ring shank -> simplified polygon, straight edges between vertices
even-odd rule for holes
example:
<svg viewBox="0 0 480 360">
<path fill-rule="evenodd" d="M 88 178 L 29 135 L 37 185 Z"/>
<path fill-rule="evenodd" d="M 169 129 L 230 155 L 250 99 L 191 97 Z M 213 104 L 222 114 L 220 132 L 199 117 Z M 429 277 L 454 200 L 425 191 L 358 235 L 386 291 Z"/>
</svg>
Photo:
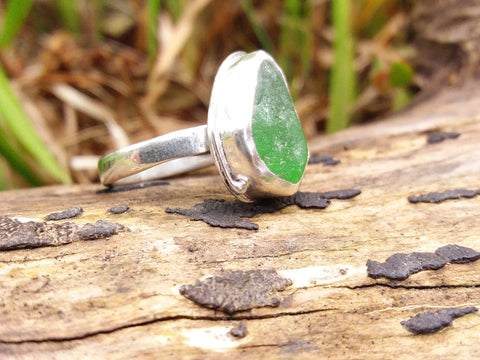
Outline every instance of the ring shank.
<svg viewBox="0 0 480 360">
<path fill-rule="evenodd" d="M 210 151 L 206 124 L 195 127 L 177 131 L 129 146 L 109 154 L 100 159 L 98 166 L 101 182 L 105 185 L 122 185 L 147 181 L 166 177 L 211 165 L 214 161 L 209 154 Z"/>
</svg>

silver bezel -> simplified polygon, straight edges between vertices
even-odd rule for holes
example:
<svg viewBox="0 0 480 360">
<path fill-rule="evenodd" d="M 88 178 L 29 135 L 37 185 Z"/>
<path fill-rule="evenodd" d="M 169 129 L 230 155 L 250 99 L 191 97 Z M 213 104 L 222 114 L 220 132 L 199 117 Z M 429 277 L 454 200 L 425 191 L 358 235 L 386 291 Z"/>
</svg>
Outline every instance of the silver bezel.
<svg viewBox="0 0 480 360">
<path fill-rule="evenodd" d="M 243 52 L 236 52 L 227 57 L 221 65 L 216 75 L 213 87 L 208 115 L 208 123 L 207 128 L 211 153 L 228 189 L 238 198 L 243 201 L 251 201 L 260 198 L 291 195 L 298 191 L 301 180 L 296 183 L 288 182 L 270 171 L 257 152 L 252 135 L 252 126 L 253 108 L 259 68 L 263 61 L 270 61 L 282 75 L 288 90 L 287 83 L 283 72 L 270 55 L 260 50 L 247 54 Z"/>
</svg>

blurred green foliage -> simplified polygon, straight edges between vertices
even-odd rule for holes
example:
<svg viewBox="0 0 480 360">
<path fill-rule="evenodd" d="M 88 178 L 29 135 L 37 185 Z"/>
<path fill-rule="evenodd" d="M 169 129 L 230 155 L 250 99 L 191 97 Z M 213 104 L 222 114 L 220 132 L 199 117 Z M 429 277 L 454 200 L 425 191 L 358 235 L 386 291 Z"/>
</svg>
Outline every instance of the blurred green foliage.
<svg viewBox="0 0 480 360">
<path fill-rule="evenodd" d="M 61 168 L 56 160 L 49 151 L 36 132 L 9 84 L 7 77 L 2 67 L 0 67 L 0 153 L 14 170 L 31 186 L 42 185 L 49 178 L 54 178 L 57 182 L 67 183 L 71 181 L 67 172 Z M 0 43 L 2 48 L 8 47 L 16 36 L 32 5 L 32 1 L 21 1 L 9 0 L 2 30 Z"/>
<path fill-rule="evenodd" d="M 333 49 L 335 59 L 331 71 L 329 93 L 329 99 L 330 103 L 327 121 L 327 132 L 335 132 L 341 130 L 347 127 L 350 121 L 350 113 L 355 100 L 355 94 L 356 84 L 354 64 L 354 52 L 353 36 L 351 30 L 351 2 L 342 0 L 332 0 L 331 4 L 332 10 L 332 22 L 334 30 Z"/>
<path fill-rule="evenodd" d="M 14 39 L 24 22 L 29 12 L 33 2 L 33 0 L 27 0 L 21 1 L 9 0 L 7 4 L 6 9 L 5 16 L 3 20 L 3 26 L 2 31 L 0 37 L 0 47 L 4 48 L 9 46 Z"/>
</svg>

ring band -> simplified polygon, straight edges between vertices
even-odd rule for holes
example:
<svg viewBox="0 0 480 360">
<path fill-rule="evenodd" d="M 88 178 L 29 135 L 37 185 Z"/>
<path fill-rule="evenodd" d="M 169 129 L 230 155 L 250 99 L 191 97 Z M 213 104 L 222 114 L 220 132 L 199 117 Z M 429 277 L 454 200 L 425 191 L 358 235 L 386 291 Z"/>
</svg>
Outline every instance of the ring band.
<svg viewBox="0 0 480 360">
<path fill-rule="evenodd" d="M 187 129 L 177 131 L 129 146 L 109 154 L 100 159 L 99 164 L 100 180 L 105 185 L 123 185 L 148 181 L 171 176 L 213 164 L 213 160 L 209 154 L 209 147 L 207 141 L 207 126 L 203 125 Z"/>
<path fill-rule="evenodd" d="M 132 145 L 109 154 L 100 159 L 98 166 L 101 182 L 107 186 L 122 185 L 168 177 L 210 165 L 215 163 L 227 187 L 238 199 L 248 202 L 267 197 L 292 195 L 298 190 L 308 159 L 308 147 L 290 95 L 284 74 L 270 55 L 260 50 L 252 53 L 236 52 L 225 59 L 219 69 L 214 82 L 208 115 L 208 124 L 174 132 Z"/>
</svg>

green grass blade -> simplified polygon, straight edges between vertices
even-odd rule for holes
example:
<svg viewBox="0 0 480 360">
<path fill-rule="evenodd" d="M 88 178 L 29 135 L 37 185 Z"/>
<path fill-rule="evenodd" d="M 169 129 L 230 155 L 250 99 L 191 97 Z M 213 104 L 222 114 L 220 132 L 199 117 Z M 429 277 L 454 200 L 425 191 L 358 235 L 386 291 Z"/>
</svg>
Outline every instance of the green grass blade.
<svg viewBox="0 0 480 360">
<path fill-rule="evenodd" d="M 266 31 L 259 21 L 255 18 L 254 9 L 251 3 L 251 0 L 241 0 L 241 4 L 246 15 L 261 45 L 264 50 L 273 55 L 273 51 L 274 47 L 272 42 Z"/>
<path fill-rule="evenodd" d="M 182 11 L 182 2 L 179 0 L 165 0 L 167 10 L 168 10 L 174 20 L 178 20 L 181 15 Z"/>
<path fill-rule="evenodd" d="M 406 88 L 396 88 L 394 94 L 392 108 L 393 112 L 399 111 L 400 110 L 406 107 L 411 102 L 412 98 L 412 97 Z"/>
<path fill-rule="evenodd" d="M 393 91 L 394 91 L 392 110 L 395 112 L 400 110 L 406 107 L 410 103 L 411 99 L 411 95 L 408 89 L 409 85 L 413 82 L 414 72 L 410 65 L 405 62 L 400 62 L 392 63 L 390 70 L 389 77 L 389 81 L 390 85 L 394 87 Z"/>
<path fill-rule="evenodd" d="M 309 72 L 311 53 L 311 28 L 310 24 L 311 14 L 311 7 L 309 2 L 300 2 L 296 0 L 285 0 L 284 5 L 280 38 L 280 52 L 279 61 L 282 68 L 288 78 L 292 77 L 294 72 L 292 68 L 297 67 L 301 67 L 300 71 L 294 71 L 299 73 L 303 72 L 305 76 Z"/>
<path fill-rule="evenodd" d="M 102 40 L 103 34 L 102 30 L 103 26 L 102 20 L 104 19 L 105 13 L 106 0 L 97 0 L 95 3 L 94 11 L 96 15 L 95 20 L 95 34 L 96 40 L 100 42 Z"/>
<path fill-rule="evenodd" d="M 0 35 L 0 47 L 5 48 L 9 46 L 17 34 L 24 22 L 30 10 L 33 0 L 9 0 L 7 4 L 6 13 L 3 23 L 3 27 L 2 31 Z"/>
<path fill-rule="evenodd" d="M 158 41 L 157 37 L 158 23 L 158 18 L 160 7 L 160 0 L 147 0 L 147 7 L 148 25 L 147 33 L 148 31 L 147 38 L 147 46 L 148 56 L 152 64 L 155 59 L 157 55 L 158 49 Z"/>
<path fill-rule="evenodd" d="M 4 164 L 1 161 L 0 163 L 0 191 L 8 190 L 7 189 L 11 187 L 9 186 L 7 186 L 7 180 L 5 175 L 3 171 Z"/>
<path fill-rule="evenodd" d="M 10 88 L 8 80 L 2 68 L 0 67 L 0 101 L 0 114 L 5 122 L 12 135 L 40 166 L 44 168 L 46 172 L 58 180 L 64 183 L 71 182 L 68 174 L 63 171 L 55 159 L 38 136 L 35 131 L 29 119 L 23 110 L 19 102 Z"/>
<path fill-rule="evenodd" d="M 76 7 L 76 1 L 72 0 L 55 0 L 55 6 L 58 12 L 63 24 L 64 28 L 68 30 L 74 34 L 80 34 L 80 17 L 78 11 Z"/>
<path fill-rule="evenodd" d="M 330 74 L 329 97 L 329 104 L 327 126 L 327 132 L 333 132 L 338 131 L 347 127 L 350 121 L 350 111 L 354 102 L 355 92 L 355 79 L 353 49 L 354 51 L 353 37 L 351 33 L 350 26 L 351 2 L 343 0 L 331 0 L 332 20 L 334 30 L 334 63 Z"/>
<path fill-rule="evenodd" d="M 28 163 L 20 154 L 21 153 L 20 149 L 11 142 L 3 129 L 0 126 L 0 153 L 5 159 L 9 163 L 10 167 L 20 175 L 29 185 L 34 186 L 39 186 L 43 183 L 41 179 L 37 176 L 35 172 Z"/>
</svg>

